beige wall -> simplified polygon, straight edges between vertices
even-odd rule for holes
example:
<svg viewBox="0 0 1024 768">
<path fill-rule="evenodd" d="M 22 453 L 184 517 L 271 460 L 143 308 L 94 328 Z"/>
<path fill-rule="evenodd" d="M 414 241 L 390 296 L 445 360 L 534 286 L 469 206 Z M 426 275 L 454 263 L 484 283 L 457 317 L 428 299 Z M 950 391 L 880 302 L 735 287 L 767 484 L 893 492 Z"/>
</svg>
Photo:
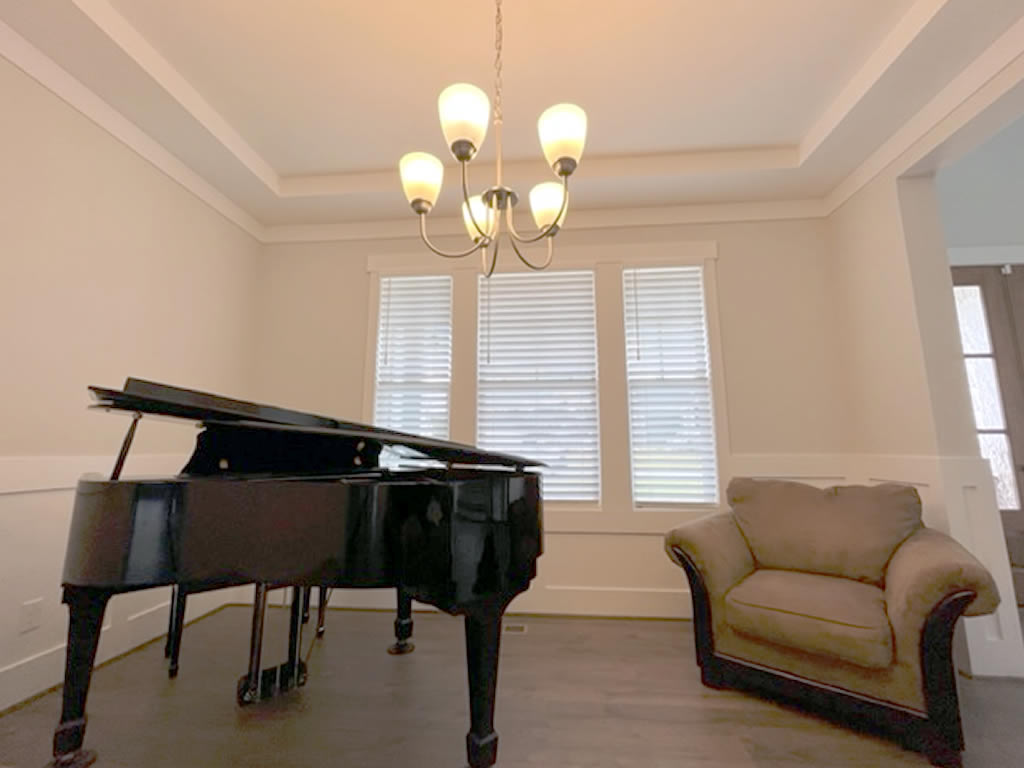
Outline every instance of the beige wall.
<svg viewBox="0 0 1024 768">
<path fill-rule="evenodd" d="M 256 383 L 258 400 L 351 420 L 361 421 L 364 358 L 367 329 L 367 295 L 369 278 L 362 252 L 366 246 L 340 243 L 316 243 L 266 246 L 257 262 L 258 270 L 254 302 L 259 309 L 255 321 L 260 340 L 256 355 Z"/>
<path fill-rule="evenodd" d="M 259 244 L 106 133 L 9 64 L 0 59 L 0 99 L 4 105 L 0 128 L 0 266 L 0 349 L 4 350 L 0 395 L 4 412 L 0 455 L 71 455 L 115 452 L 126 421 L 87 411 L 87 384 L 119 386 L 128 374 L 240 395 L 247 393 L 254 338 L 251 326 L 253 288 Z M 165 425 L 149 425 L 139 431 L 142 451 L 182 445 Z"/>
<path fill-rule="evenodd" d="M 837 344 L 842 350 L 841 370 L 849 389 L 842 427 L 845 437 L 842 450 L 848 453 L 877 454 L 935 454 L 936 446 L 912 283 L 895 183 L 892 179 L 880 178 L 863 188 L 826 220 L 831 240 L 831 290 L 835 296 L 835 310 L 839 324 Z"/>
<path fill-rule="evenodd" d="M 60 604 L 60 582 L 75 480 L 85 471 L 109 472 L 128 419 L 87 410 L 87 384 L 119 386 L 128 374 L 245 396 L 250 388 L 255 336 L 251 321 L 259 244 L 46 90 L 0 58 L 0 349 L 3 353 L 0 392 L 0 710 L 61 680 L 67 611 Z M 112 601 L 100 650 L 101 659 L 120 653 L 159 634 L 166 626 L 166 589 L 123 596 Z M 195 438 L 193 427 L 145 420 L 126 471 L 170 475 L 182 467 L 181 456 Z M 41 600 L 40 625 L 28 629 L 19 625 L 24 603 Z M 191 601 L 190 617 L 229 597 L 231 592 L 214 592 Z"/>
<path fill-rule="evenodd" d="M 743 453 L 807 453 L 839 451 L 841 443 L 840 426 L 843 381 L 837 366 L 839 351 L 835 343 L 835 315 L 830 299 L 827 231 L 824 221 L 804 221 L 566 231 L 559 236 L 559 247 L 619 245 L 627 260 L 632 247 L 684 242 L 714 240 L 718 245 L 718 296 L 732 451 Z M 435 258 L 414 240 L 379 242 L 295 244 L 268 246 L 260 260 L 259 298 L 261 335 L 259 388 L 262 399 L 311 408 L 350 418 L 361 418 L 369 287 L 366 260 L 369 255 L 413 254 L 431 268 Z"/>
</svg>

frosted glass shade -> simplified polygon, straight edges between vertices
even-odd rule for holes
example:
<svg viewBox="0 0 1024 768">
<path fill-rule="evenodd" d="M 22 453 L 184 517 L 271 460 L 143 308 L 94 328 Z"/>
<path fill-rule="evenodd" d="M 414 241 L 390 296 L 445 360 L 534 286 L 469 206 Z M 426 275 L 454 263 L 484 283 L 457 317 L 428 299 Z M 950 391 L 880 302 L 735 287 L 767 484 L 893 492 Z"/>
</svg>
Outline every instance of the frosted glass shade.
<svg viewBox="0 0 1024 768">
<path fill-rule="evenodd" d="M 576 105 L 564 103 L 555 105 L 544 111 L 538 121 L 538 132 L 544 154 L 549 164 L 553 166 L 562 158 L 570 158 L 578 163 L 582 154 L 586 137 L 587 121 L 585 112 Z"/>
<path fill-rule="evenodd" d="M 431 207 L 436 201 L 441 188 L 443 177 L 443 166 L 440 160 L 431 154 L 422 152 L 412 152 L 403 156 L 400 161 L 400 172 L 403 188 L 408 201 L 412 203 L 417 200 L 423 200 Z"/>
<path fill-rule="evenodd" d="M 490 114 L 489 99 L 483 90 L 471 84 L 458 83 L 444 89 L 438 98 L 438 108 L 443 134 L 449 147 L 461 140 L 469 141 L 478 151 L 483 143 L 487 130 Z"/>
<path fill-rule="evenodd" d="M 474 224 L 474 220 L 488 237 L 492 237 L 494 233 L 497 211 L 484 203 L 480 195 L 469 197 L 469 205 L 463 202 L 462 209 L 464 224 L 470 238 L 475 241 L 481 238 L 480 232 Z M 473 219 L 470 218 L 470 209 L 472 213 Z"/>
<path fill-rule="evenodd" d="M 544 182 L 532 188 L 529 195 L 531 209 L 535 223 L 541 230 L 547 227 L 556 219 L 562 206 L 564 191 L 563 185 L 557 182 Z M 560 227 L 563 225 L 567 212 L 567 208 L 557 222 Z"/>
</svg>

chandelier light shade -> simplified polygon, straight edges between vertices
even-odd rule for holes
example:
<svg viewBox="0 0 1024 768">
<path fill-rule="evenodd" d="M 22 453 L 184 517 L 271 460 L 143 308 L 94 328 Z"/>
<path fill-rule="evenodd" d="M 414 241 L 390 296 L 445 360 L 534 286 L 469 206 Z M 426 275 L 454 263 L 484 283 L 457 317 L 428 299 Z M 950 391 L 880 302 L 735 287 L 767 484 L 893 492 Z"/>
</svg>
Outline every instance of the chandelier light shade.
<svg viewBox="0 0 1024 768">
<path fill-rule="evenodd" d="M 417 202 L 424 204 L 427 212 L 433 206 L 439 195 L 443 179 L 443 165 L 437 157 L 424 152 L 412 152 L 403 156 L 400 161 L 400 173 L 405 194 L 409 202 L 416 208 Z"/>
<path fill-rule="evenodd" d="M 556 182 L 544 182 L 532 188 L 529 195 L 530 206 L 536 226 L 540 229 L 544 229 L 555 223 L 559 228 L 563 225 L 567 210 L 563 204 L 564 198 L 563 186 Z"/>
<path fill-rule="evenodd" d="M 470 142 L 473 155 L 483 144 L 490 119 L 490 102 L 485 92 L 474 85 L 462 83 L 449 86 L 443 90 L 438 99 L 438 110 L 443 133 L 448 146 L 455 153 L 459 142 Z"/>
<path fill-rule="evenodd" d="M 479 194 L 471 197 L 462 204 L 463 221 L 470 239 L 476 242 L 483 237 L 493 237 L 496 226 L 496 211 L 486 205 Z M 477 228 L 478 223 L 483 232 L 481 233 Z"/>
<path fill-rule="evenodd" d="M 585 112 L 578 106 L 571 104 L 558 104 L 547 109 L 538 120 L 538 132 L 543 152 L 549 164 L 558 172 L 558 163 L 565 159 L 571 159 L 575 167 L 581 158 L 586 137 L 587 121 Z"/>
<path fill-rule="evenodd" d="M 502 0 L 496 0 L 495 41 L 495 84 L 493 106 L 484 90 L 467 83 L 458 83 L 443 89 L 438 100 L 438 110 L 444 138 L 452 155 L 460 165 L 463 221 L 472 245 L 462 252 L 446 252 L 435 246 L 427 236 L 426 219 L 436 202 L 443 182 L 443 165 L 439 159 L 425 152 L 412 152 L 402 157 L 399 164 L 402 183 L 407 200 L 419 218 L 421 239 L 432 252 L 447 258 L 462 258 L 480 251 L 484 275 L 489 276 L 495 271 L 501 242 L 507 241 L 520 261 L 530 269 L 541 270 L 549 267 L 553 256 L 553 238 L 558 234 L 567 214 L 569 177 L 574 173 L 582 156 L 587 130 L 586 112 L 574 104 L 556 104 L 543 112 L 538 122 L 538 133 L 545 158 L 559 180 L 539 184 L 532 189 L 529 196 L 531 211 L 539 232 L 529 235 L 520 234 L 514 226 L 514 210 L 520 196 L 502 181 Z M 489 122 L 493 123 L 496 146 L 495 184 L 478 195 L 470 195 L 468 166 L 484 144 Z M 537 264 L 525 257 L 519 245 L 542 241 L 548 246 L 546 260 Z"/>
</svg>

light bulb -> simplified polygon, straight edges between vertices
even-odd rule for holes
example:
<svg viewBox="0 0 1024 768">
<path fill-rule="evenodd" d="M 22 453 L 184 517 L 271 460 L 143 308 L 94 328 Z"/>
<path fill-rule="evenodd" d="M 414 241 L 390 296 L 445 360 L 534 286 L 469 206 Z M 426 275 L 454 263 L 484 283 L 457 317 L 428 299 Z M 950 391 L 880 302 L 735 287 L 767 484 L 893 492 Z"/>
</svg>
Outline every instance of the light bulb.
<svg viewBox="0 0 1024 768">
<path fill-rule="evenodd" d="M 485 204 L 480 195 L 469 197 L 469 204 L 463 202 L 462 209 L 464 225 L 470 238 L 475 242 L 482 237 L 476 225 L 490 238 L 494 235 L 497 210 Z M 469 216 L 472 211 L 472 220 Z M 474 218 L 476 223 L 474 226 Z"/>
<path fill-rule="evenodd" d="M 578 106 L 571 104 L 558 104 L 547 109 L 538 120 L 538 132 L 544 154 L 549 164 L 561 175 L 570 175 L 575 168 L 582 154 L 586 137 L 587 121 L 585 112 Z"/>
<path fill-rule="evenodd" d="M 562 208 L 564 192 L 564 186 L 557 182 L 544 182 L 533 187 L 529 194 L 530 205 L 534 220 L 539 229 L 543 229 L 549 226 L 558 216 Z M 563 225 L 567 212 L 567 208 L 558 219 L 557 223 L 559 227 Z"/>
<path fill-rule="evenodd" d="M 471 84 L 459 83 L 450 86 L 443 90 L 438 99 L 438 109 L 443 133 L 447 144 L 458 159 L 469 160 L 482 146 L 487 130 L 490 114 L 489 99 L 483 90 Z M 468 147 L 462 142 L 468 142 Z"/>
<path fill-rule="evenodd" d="M 400 173 L 403 187 L 406 197 L 417 213 L 429 211 L 437 200 L 443 180 L 443 166 L 440 160 L 431 154 L 422 152 L 412 152 L 403 156 L 400 161 Z M 418 207 L 419 202 L 425 205 L 425 210 L 420 210 L 422 205 Z"/>
</svg>

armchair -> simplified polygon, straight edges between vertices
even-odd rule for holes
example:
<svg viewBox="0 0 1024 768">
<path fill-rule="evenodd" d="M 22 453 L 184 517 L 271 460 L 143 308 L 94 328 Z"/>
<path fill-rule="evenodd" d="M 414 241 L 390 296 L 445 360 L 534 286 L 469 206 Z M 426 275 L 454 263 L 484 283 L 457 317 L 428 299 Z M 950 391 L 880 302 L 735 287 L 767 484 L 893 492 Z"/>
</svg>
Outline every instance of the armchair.
<svg viewBox="0 0 1024 768">
<path fill-rule="evenodd" d="M 888 733 L 909 748 L 924 752 L 935 765 L 960 766 L 963 742 L 952 657 L 952 634 L 959 616 L 992 613 L 1000 602 L 995 584 L 984 566 L 951 538 L 921 525 L 921 501 L 914 488 L 900 485 L 840 486 L 823 490 L 799 483 L 736 478 L 726 491 L 731 510 L 684 524 L 665 535 L 667 555 L 685 571 L 691 589 L 697 662 L 705 686 L 747 688 L 802 705 L 830 717 Z"/>
</svg>

